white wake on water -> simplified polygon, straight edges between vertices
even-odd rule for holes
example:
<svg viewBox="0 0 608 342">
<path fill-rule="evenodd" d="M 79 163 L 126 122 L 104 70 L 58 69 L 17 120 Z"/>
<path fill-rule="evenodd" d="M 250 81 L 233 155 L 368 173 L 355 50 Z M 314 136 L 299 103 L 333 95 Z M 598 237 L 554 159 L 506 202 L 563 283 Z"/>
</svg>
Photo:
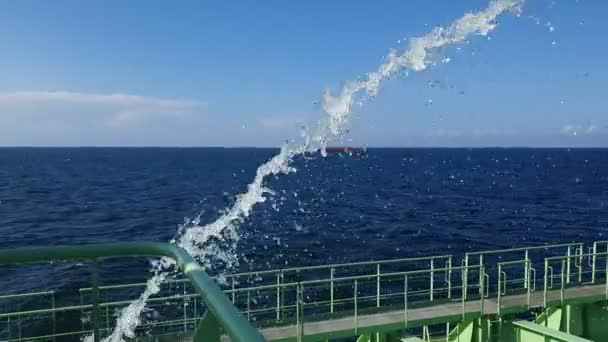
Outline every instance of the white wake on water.
<svg viewBox="0 0 608 342">
<path fill-rule="evenodd" d="M 407 49 L 400 54 L 395 50 L 391 50 L 377 70 L 366 75 L 362 79 L 345 83 L 336 95 L 326 91 L 323 97 L 323 108 L 326 115 L 306 132 L 304 142 L 299 144 L 288 144 L 282 147 L 280 153 L 257 168 L 255 178 L 248 186 L 247 191 L 237 196 L 233 205 L 227 208 L 223 214 L 210 224 L 202 225 L 199 218 L 185 222 L 178 231 L 175 238 L 171 241 L 184 249 L 197 260 L 204 269 L 209 269 L 213 263 L 220 262 L 227 269 L 231 269 L 238 261 L 236 249 L 239 238 L 238 226 L 248 218 L 256 204 L 266 201 L 274 192 L 263 184 L 269 176 L 291 173 L 297 171 L 290 166 L 294 157 L 307 153 L 314 153 L 320 151 L 324 155 L 327 144 L 342 137 L 350 117 L 352 105 L 357 101 L 369 97 L 374 97 L 378 94 L 381 82 L 404 70 L 418 72 L 426 69 L 437 61 L 435 54 L 442 47 L 465 42 L 471 36 L 476 34 L 485 36 L 496 27 L 496 17 L 507 11 L 516 15 L 520 14 L 524 0 L 494 0 L 489 3 L 488 7 L 478 12 L 468 13 L 446 27 L 437 27 L 424 36 L 412 38 Z M 135 329 L 141 321 L 141 314 L 149 297 L 159 292 L 161 284 L 174 272 L 175 263 L 171 259 L 163 258 L 153 266 L 154 276 L 148 280 L 146 288 L 140 297 L 120 312 L 115 329 L 102 341 L 115 342 L 135 336 Z M 93 341 L 90 336 L 84 340 Z"/>
</svg>

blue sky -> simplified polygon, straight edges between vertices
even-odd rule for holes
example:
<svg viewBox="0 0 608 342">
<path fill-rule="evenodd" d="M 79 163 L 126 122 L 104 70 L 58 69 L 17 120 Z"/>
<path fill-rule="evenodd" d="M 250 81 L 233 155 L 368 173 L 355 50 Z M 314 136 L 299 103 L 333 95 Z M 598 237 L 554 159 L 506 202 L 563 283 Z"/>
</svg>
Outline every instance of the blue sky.
<svg viewBox="0 0 608 342">
<path fill-rule="evenodd" d="M 484 8 L 489 1 L 363 1 L 252 1 L 233 2 L 93 1 L 23 1 L 0 1 L 0 146 L 277 146 L 298 135 L 299 127 L 324 115 L 319 101 L 325 89 L 338 89 L 342 81 L 352 80 L 376 68 L 389 48 L 406 49 L 408 38 L 426 34 L 433 26 L 446 25 L 466 13 Z M 608 2 L 591 0 L 526 1 L 521 17 L 503 16 L 488 37 L 476 36 L 469 43 L 440 52 L 452 60 L 423 72 L 395 78 L 384 83 L 380 95 L 354 111 L 348 143 L 372 146 L 608 146 L 607 93 L 608 72 L 606 67 L 608 22 L 605 18 Z"/>
</svg>

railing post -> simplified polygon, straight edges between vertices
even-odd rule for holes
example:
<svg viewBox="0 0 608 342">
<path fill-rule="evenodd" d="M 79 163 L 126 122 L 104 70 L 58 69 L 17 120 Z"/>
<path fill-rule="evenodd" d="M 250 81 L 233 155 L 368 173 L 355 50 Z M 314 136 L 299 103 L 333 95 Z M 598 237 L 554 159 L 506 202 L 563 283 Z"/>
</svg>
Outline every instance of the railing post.
<svg viewBox="0 0 608 342">
<path fill-rule="evenodd" d="M 300 313 L 300 287 L 299 284 L 296 288 L 296 337 L 298 342 L 300 341 L 300 318 L 301 320 Z"/>
<path fill-rule="evenodd" d="M 407 329 L 408 323 L 408 277 L 407 273 L 404 277 L 404 325 Z"/>
<path fill-rule="evenodd" d="M 525 251 L 524 271 L 524 288 L 527 289 L 529 284 L 529 275 L 528 271 L 529 251 L 527 248 Z"/>
<path fill-rule="evenodd" d="M 447 342 L 449 341 L 450 331 L 450 322 L 448 322 L 450 321 L 446 322 L 446 328 L 445 341 Z"/>
<path fill-rule="evenodd" d="M 571 261 L 571 246 L 568 246 L 567 251 L 566 273 L 566 284 L 569 284 L 570 282 Z M 563 274 L 563 270 L 562 268 L 562 272 Z"/>
<path fill-rule="evenodd" d="M 281 288 L 281 316 L 284 317 L 285 317 L 285 307 L 284 309 L 285 301 L 285 288 L 283 285 Z M 285 282 L 284 272 L 285 271 L 281 270 L 280 275 L 281 279 L 281 283 L 284 284 Z"/>
<path fill-rule="evenodd" d="M 434 297 L 434 260 L 435 259 L 431 258 L 430 263 L 430 301 L 433 301 Z"/>
<path fill-rule="evenodd" d="M 578 272 L 578 282 L 579 284 L 582 283 L 582 276 L 584 259 L 583 254 L 584 256 L 584 248 L 583 244 L 580 244 L 579 247 L 579 254 L 578 258 L 579 260 L 578 265 L 579 263 Z"/>
<path fill-rule="evenodd" d="M 301 342 L 303 338 L 303 326 L 302 322 L 303 318 L 302 305 L 303 304 L 302 300 L 303 294 L 302 295 L 303 290 L 301 284 L 298 284 L 296 291 L 296 316 L 297 342 Z"/>
<path fill-rule="evenodd" d="M 188 299 L 187 297 L 186 282 L 182 283 L 183 291 L 183 320 L 184 318 L 183 327 L 183 331 L 186 332 L 188 331 L 187 316 Z"/>
<path fill-rule="evenodd" d="M 93 258 L 90 263 L 90 269 L 91 277 L 93 310 L 92 314 L 93 326 L 93 338 L 95 342 L 100 342 L 99 323 L 100 312 L 99 299 L 100 301 L 98 282 L 98 262 L 96 258 Z"/>
<path fill-rule="evenodd" d="M 484 270 L 485 268 L 483 254 L 479 254 L 479 265 L 484 265 Z M 488 278 L 488 289 L 486 289 L 486 293 L 490 292 L 489 291 L 489 275 Z"/>
<path fill-rule="evenodd" d="M 562 266 L 561 273 L 561 278 L 560 297 L 561 304 L 563 307 L 564 302 L 565 274 L 564 269 L 566 265 L 566 263 L 563 259 L 561 265 Z M 565 272 L 568 273 L 568 271 Z"/>
<path fill-rule="evenodd" d="M 84 300 L 84 298 L 83 291 L 79 291 L 80 293 L 80 308 L 81 306 L 80 313 L 81 317 L 85 317 Z M 81 318 L 81 331 L 88 330 L 86 326 L 85 325 L 85 320 L 82 320 Z"/>
<path fill-rule="evenodd" d="M 483 262 L 483 254 L 479 254 L 479 264 L 482 265 L 483 265 L 484 271 L 486 267 L 485 266 Z M 490 285 L 489 287 L 490 276 L 488 276 L 488 289 L 486 289 L 486 293 L 490 292 L 489 291 L 489 289 Z"/>
<path fill-rule="evenodd" d="M 354 281 L 354 333 L 357 334 L 358 328 L 358 302 L 357 304 L 358 298 L 358 281 L 356 278 Z"/>
<path fill-rule="evenodd" d="M 305 301 L 305 297 L 304 293 L 305 289 L 304 290 L 304 285 L 300 284 L 300 303 L 301 301 L 300 308 L 301 312 L 300 319 L 300 341 L 303 341 L 305 333 L 304 332 L 305 311 L 305 305 L 306 305 Z"/>
<path fill-rule="evenodd" d="M 235 287 L 236 289 L 235 279 L 233 275 L 231 278 L 232 279 L 231 283 L 232 295 L 232 303 L 235 304 L 236 302 L 236 294 Z"/>
<path fill-rule="evenodd" d="M 608 243 L 606 243 L 606 251 L 605 249 L 606 254 L 605 259 L 605 263 L 608 264 Z M 607 274 L 606 272 L 605 277 L 608 278 L 608 273 Z"/>
<path fill-rule="evenodd" d="M 548 261 L 546 257 L 545 260 L 545 275 L 544 277 L 545 279 L 543 287 L 543 308 L 546 309 L 547 307 L 547 302 L 549 283 L 549 259 Z"/>
<path fill-rule="evenodd" d="M 592 252 L 592 284 L 594 284 L 596 280 L 596 260 L 597 246 L 597 242 L 595 242 L 593 243 Z"/>
<path fill-rule="evenodd" d="M 531 301 L 531 285 L 530 276 L 531 268 L 531 264 L 530 260 L 526 259 L 525 264 L 526 264 L 526 268 L 527 282 L 526 286 L 527 290 L 527 306 L 529 310 L 530 308 L 530 303 L 531 305 L 530 299 Z"/>
<path fill-rule="evenodd" d="M 447 269 L 446 273 L 447 275 L 448 293 L 447 295 L 450 300 L 451 296 L 451 283 L 452 265 L 452 256 L 450 256 L 447 262 Z"/>
<path fill-rule="evenodd" d="M 464 321 L 465 317 L 465 310 L 466 296 L 463 294 L 467 292 L 467 287 L 465 277 L 465 273 L 468 273 L 468 267 L 465 268 L 463 268 L 461 272 L 461 276 L 463 279 L 463 289 L 464 293 L 463 293 L 461 305 L 462 307 L 462 318 Z"/>
<path fill-rule="evenodd" d="M 281 282 L 280 275 L 278 272 L 276 275 L 277 286 L 276 291 L 276 320 L 277 322 L 280 321 L 280 298 Z"/>
<path fill-rule="evenodd" d="M 106 331 L 111 331 L 111 326 L 110 311 L 110 307 L 106 305 L 105 310 L 106 327 Z M 108 300 L 107 293 L 105 299 L 107 302 Z"/>
<path fill-rule="evenodd" d="M 331 267 L 330 272 L 330 313 L 333 313 L 334 311 L 334 282 L 335 268 L 333 267 Z"/>
<path fill-rule="evenodd" d="M 19 315 L 18 317 L 17 315 L 17 319 L 18 337 L 18 341 L 21 342 L 22 336 L 22 328 L 21 326 L 22 322 L 21 315 Z"/>
<path fill-rule="evenodd" d="M 502 264 L 500 263 L 498 263 L 498 288 L 497 293 L 498 291 L 497 298 L 497 314 L 499 317 L 501 312 L 501 308 L 502 284 Z"/>
<path fill-rule="evenodd" d="M 381 289 L 380 285 L 381 277 L 380 278 L 381 272 L 381 266 L 378 262 L 377 267 L 377 277 L 376 286 L 377 284 L 376 299 L 376 307 L 379 308 L 380 306 L 380 295 Z"/>
<path fill-rule="evenodd" d="M 608 300 L 608 258 L 605 263 L 605 295 L 605 299 Z"/>
<path fill-rule="evenodd" d="M 424 341 L 431 341 L 428 325 L 423 325 L 423 337 Z"/>
<path fill-rule="evenodd" d="M 57 332 L 56 329 L 56 315 L 55 308 L 56 310 L 55 296 L 55 292 L 53 291 L 51 295 L 51 305 L 53 310 L 52 315 L 52 319 L 53 323 L 52 325 L 53 337 L 53 341 L 56 341 L 56 336 L 55 336 Z"/>
<path fill-rule="evenodd" d="M 480 313 L 482 317 L 484 313 L 485 292 L 484 279 L 485 269 L 483 265 L 484 264 L 480 264 L 479 277 L 480 297 Z"/>
<path fill-rule="evenodd" d="M 250 306 L 251 300 L 250 290 L 247 290 L 247 320 L 250 321 L 251 321 L 251 314 L 250 310 L 251 310 Z"/>
<path fill-rule="evenodd" d="M 469 255 L 467 252 L 465 255 L 464 264 L 464 268 L 462 272 L 461 271 L 462 281 L 462 294 L 463 300 L 467 301 L 466 300 L 467 294 L 467 289 L 468 271 L 469 259 Z"/>
</svg>

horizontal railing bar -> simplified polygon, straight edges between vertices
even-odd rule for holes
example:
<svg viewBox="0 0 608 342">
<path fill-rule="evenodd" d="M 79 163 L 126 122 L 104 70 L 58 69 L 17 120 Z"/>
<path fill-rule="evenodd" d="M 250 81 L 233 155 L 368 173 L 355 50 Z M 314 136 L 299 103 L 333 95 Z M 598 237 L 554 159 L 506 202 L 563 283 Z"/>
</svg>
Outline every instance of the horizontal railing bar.
<svg viewBox="0 0 608 342">
<path fill-rule="evenodd" d="M 223 278 L 233 278 L 251 275 L 258 276 L 256 275 L 274 274 L 284 272 L 289 272 L 307 270 L 314 270 L 326 268 L 332 268 L 350 266 L 373 265 L 380 264 L 386 264 L 410 261 L 429 261 L 432 259 L 436 260 L 441 259 L 448 259 L 454 256 L 451 255 L 437 255 L 439 256 L 395 259 L 390 259 L 375 261 L 358 262 L 326 265 L 307 266 L 299 268 L 297 267 L 281 269 L 254 271 L 224 275 Z M 137 283 L 99 286 L 99 290 L 117 289 L 133 287 L 143 287 L 148 283 L 142 282 Z M 178 279 L 174 280 L 169 280 L 168 283 L 180 283 L 187 282 L 187 279 Z M 79 292 L 89 292 L 93 289 L 91 287 L 79 288 Z M 217 276 L 213 276 L 212 279 L 217 279 Z"/>
<path fill-rule="evenodd" d="M 600 252 L 596 253 L 592 253 L 578 254 L 573 254 L 569 256 L 561 256 L 547 257 L 544 259 L 548 261 L 561 260 L 574 259 L 583 257 L 596 256 L 607 256 L 608 258 L 608 252 Z"/>
<path fill-rule="evenodd" d="M 529 260 L 524 259 L 520 260 L 508 261 L 502 262 L 498 262 L 497 265 L 506 266 L 517 265 L 524 264 L 530 262 L 531 264 L 531 261 Z"/>
<path fill-rule="evenodd" d="M 328 269 L 341 267 L 364 266 L 369 265 L 397 263 L 402 262 L 427 261 L 441 259 L 448 259 L 454 257 L 451 255 L 439 255 L 437 256 L 415 257 L 411 258 L 393 259 L 387 259 L 375 261 L 368 261 L 322 265 L 295 267 L 280 269 L 253 271 L 244 272 L 225 275 L 226 278 L 232 278 L 250 275 L 257 275 L 270 274 L 304 271 L 309 270 Z"/>
<path fill-rule="evenodd" d="M 93 307 L 93 305 L 80 305 L 76 306 L 68 306 L 52 308 L 44 309 L 39 309 L 23 311 L 16 311 L 12 312 L 0 313 L 0 318 L 3 318 L 19 316 L 34 315 L 52 313 L 57 312 L 70 311 L 86 309 L 89 309 Z"/>
<path fill-rule="evenodd" d="M 98 286 L 98 290 L 103 290 L 120 289 L 134 287 L 143 287 L 148 284 L 145 282 L 141 282 L 137 283 L 120 284 L 114 285 L 106 285 Z M 174 279 L 166 280 L 166 284 L 175 284 L 190 283 L 190 280 L 186 278 L 179 279 Z M 87 287 L 83 288 L 79 288 L 79 292 L 88 292 L 92 291 L 92 287 Z M 218 277 L 210 277 L 215 280 Z"/>
<path fill-rule="evenodd" d="M 94 304 L 84 304 L 82 305 L 62 306 L 46 309 L 39 309 L 23 311 L 17 311 L 0 313 L 0 318 L 34 314 L 40 314 L 57 312 L 81 310 L 86 309 L 92 309 Z M 171 300 L 178 301 L 193 298 L 200 298 L 200 295 L 193 293 L 184 295 L 184 294 L 161 297 L 156 297 L 150 298 L 146 301 L 149 303 L 161 302 Z M 104 302 L 100 302 L 99 304 L 102 308 L 128 305 L 132 303 L 134 299 L 127 299 L 127 300 Z"/>
<path fill-rule="evenodd" d="M 542 245 L 527 247 L 521 247 L 505 249 L 499 249 L 484 251 L 471 252 L 467 252 L 465 255 L 471 256 L 482 255 L 505 253 L 525 251 L 528 250 L 550 249 L 559 248 L 573 246 L 579 246 L 584 244 L 581 242 L 577 242 L 575 243 L 568 243 L 549 245 Z M 474 261 L 476 260 L 471 260 Z"/>
<path fill-rule="evenodd" d="M 467 269 L 477 270 L 481 267 L 477 265 L 471 266 L 460 266 L 448 268 L 434 268 L 434 269 L 397 272 L 385 273 L 380 275 L 376 274 L 362 275 L 346 277 L 341 277 L 333 278 L 334 282 L 367 279 L 374 279 L 386 277 L 393 277 L 407 275 L 412 275 L 421 274 L 430 275 L 432 272 L 439 273 L 451 270 L 452 271 L 457 271 Z M 305 286 L 325 284 L 330 283 L 332 280 L 330 277 L 325 279 L 313 280 L 299 282 L 295 282 L 276 284 L 262 285 L 253 287 L 229 289 L 223 291 L 228 294 L 271 289 L 294 287 L 301 285 Z M 470 284 L 467 288 L 475 288 L 479 286 L 478 284 Z M 426 278 L 419 278 L 422 280 L 429 280 Z M 457 288 L 457 286 L 453 286 L 452 289 Z"/>
<path fill-rule="evenodd" d="M 52 291 L 45 291 L 28 293 L 24 293 L 6 294 L 0 295 L 0 299 L 9 299 L 25 297 L 32 296 L 38 296 L 51 295 L 55 294 L 55 291 L 51 290 Z"/>
<path fill-rule="evenodd" d="M 366 279 L 374 279 L 380 277 L 384 277 L 401 276 L 408 275 L 425 274 L 438 273 L 448 271 L 471 270 L 479 270 L 481 266 L 474 265 L 472 266 L 458 266 L 442 268 L 437 268 L 425 270 L 418 270 L 398 272 L 393 272 L 381 274 L 380 275 L 376 274 L 362 275 L 345 277 L 333 278 L 333 282 L 340 281 L 344 281 Z M 330 279 L 303 281 L 299 284 L 306 285 L 327 282 L 331 280 Z"/>
</svg>

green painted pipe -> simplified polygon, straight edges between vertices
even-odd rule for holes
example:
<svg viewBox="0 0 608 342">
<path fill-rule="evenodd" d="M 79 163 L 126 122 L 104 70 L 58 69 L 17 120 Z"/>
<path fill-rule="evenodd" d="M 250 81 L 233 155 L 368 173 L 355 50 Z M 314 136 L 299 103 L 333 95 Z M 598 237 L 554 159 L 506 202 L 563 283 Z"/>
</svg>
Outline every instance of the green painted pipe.
<svg viewBox="0 0 608 342">
<path fill-rule="evenodd" d="M 129 256 L 164 256 L 175 260 L 180 268 L 191 281 L 210 311 L 234 342 L 263 342 L 264 340 L 260 333 L 243 317 L 226 297 L 218 286 L 183 249 L 171 244 L 154 242 L 128 242 L 126 243 L 96 244 L 65 246 L 41 247 L 32 247 L 0 250 L 0 265 L 46 262 L 50 261 L 73 260 Z"/>
</svg>

